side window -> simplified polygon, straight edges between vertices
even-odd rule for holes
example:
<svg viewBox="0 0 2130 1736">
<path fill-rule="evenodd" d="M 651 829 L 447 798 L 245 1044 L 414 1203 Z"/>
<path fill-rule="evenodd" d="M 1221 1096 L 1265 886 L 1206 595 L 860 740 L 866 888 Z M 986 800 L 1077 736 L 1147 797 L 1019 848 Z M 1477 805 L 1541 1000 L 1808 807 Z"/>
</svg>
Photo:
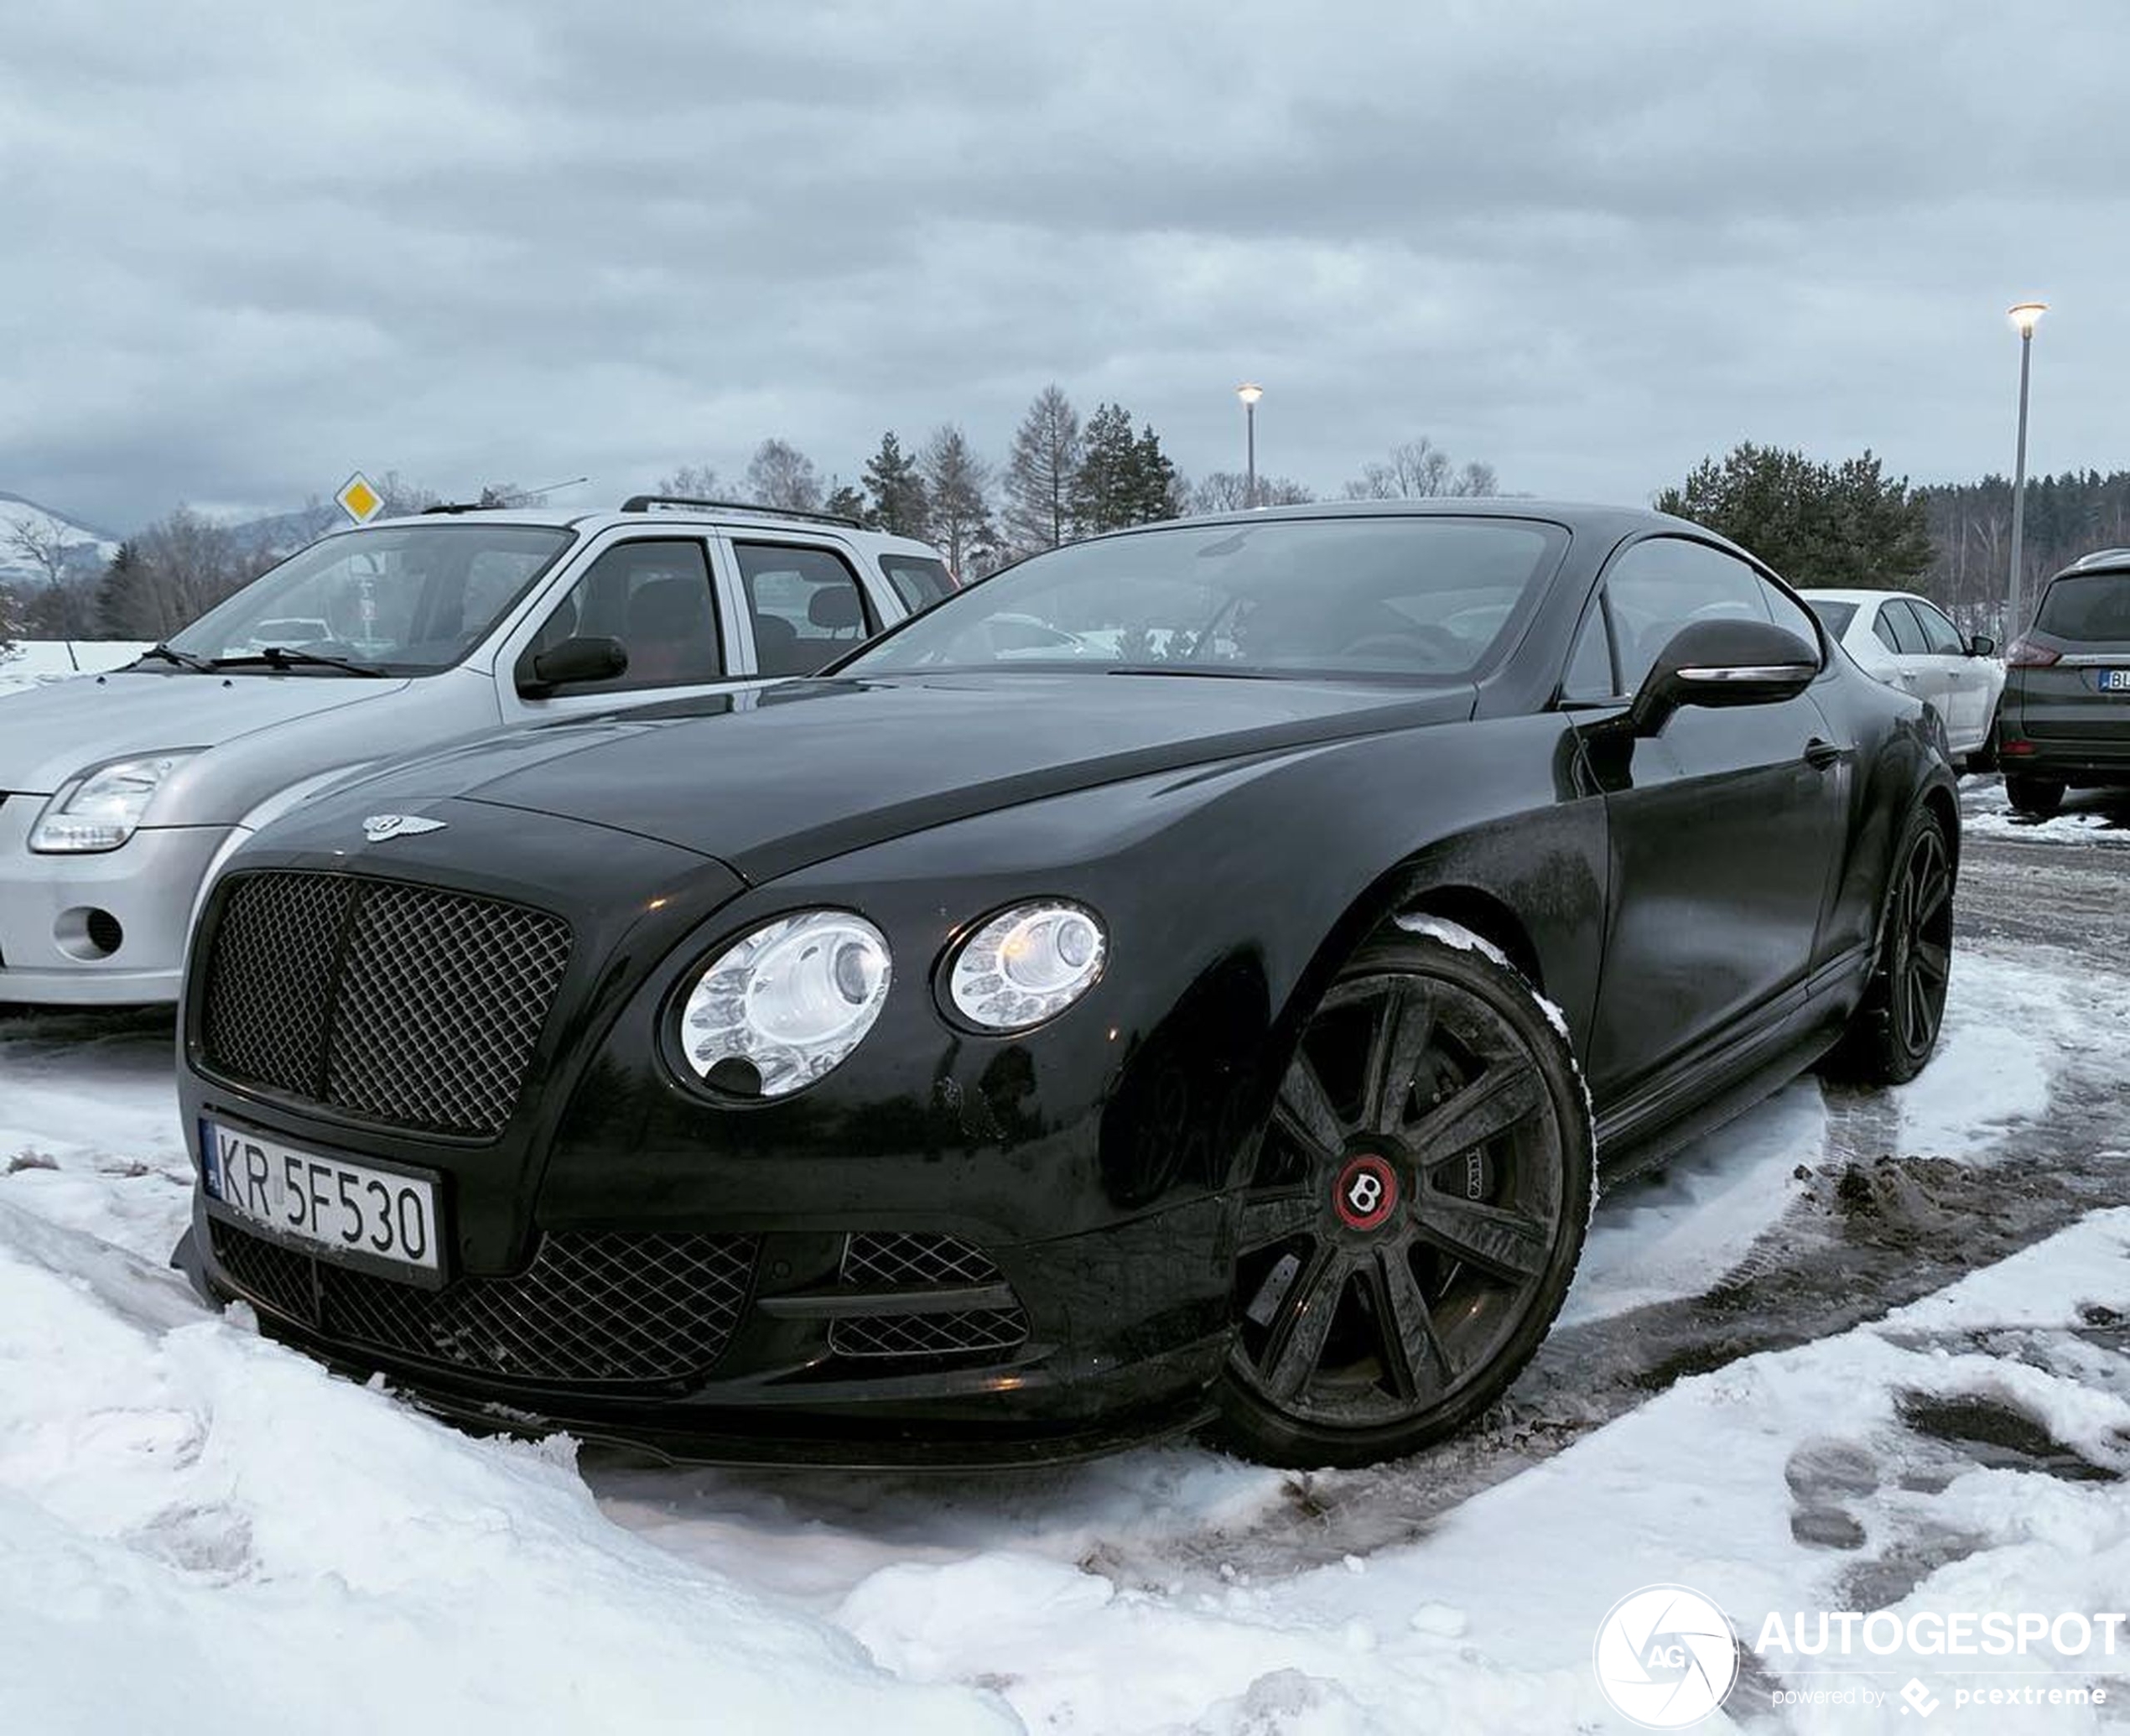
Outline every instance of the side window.
<svg viewBox="0 0 2130 1736">
<path fill-rule="evenodd" d="M 1878 622 L 1873 629 L 1883 642 L 1890 634 L 1892 648 L 1904 654 L 1929 654 L 1929 642 L 1905 600 L 1894 599 L 1882 604 Z"/>
<path fill-rule="evenodd" d="M 937 559 L 889 553 L 880 557 L 881 569 L 907 609 L 914 613 L 951 595 L 955 586 L 944 563 Z"/>
<path fill-rule="evenodd" d="M 628 666 L 621 676 L 595 683 L 571 683 L 569 690 L 621 691 L 710 682 L 724 676 L 710 577 L 704 546 L 699 542 L 676 539 L 631 541 L 617 544 L 600 555 L 544 621 L 531 648 L 536 654 L 574 637 L 612 638 L 628 652 Z"/>
<path fill-rule="evenodd" d="M 1750 566 L 1712 547 L 1676 538 L 1655 538 L 1633 545 L 1617 559 L 1607 576 L 1623 691 L 1635 692 L 1670 640 L 1684 626 L 1698 621 L 1729 618 L 1762 621 L 1770 618 L 1764 581 Z"/>
<path fill-rule="evenodd" d="M 1590 601 L 1569 657 L 1562 684 L 1562 698 L 1570 703 L 1604 701 L 1616 696 L 1617 690 L 1608 624 L 1606 600 L 1602 585 Z"/>
<path fill-rule="evenodd" d="M 809 675 L 867 638 L 874 628 L 861 590 L 851 569 L 838 554 L 825 548 L 796 545 L 739 543 L 734 547 L 752 621 L 759 671 L 766 676 Z"/>
<path fill-rule="evenodd" d="M 1878 608 L 1873 618 L 1872 629 L 1874 636 L 1888 652 L 1899 652 L 1903 649 L 1896 637 L 1891 617 L 1891 605 L 1884 605 Z"/>
<path fill-rule="evenodd" d="M 1773 624 L 1797 636 L 1818 657 L 1821 652 L 1820 634 L 1810 612 L 1782 590 L 1762 577 L 1759 581 L 1763 601 Z"/>
<path fill-rule="evenodd" d="M 1909 599 L 1909 606 L 1923 631 L 1930 652 L 1934 655 L 1965 656 L 1966 642 L 1952 622 L 1935 606 L 1918 600 Z"/>
</svg>

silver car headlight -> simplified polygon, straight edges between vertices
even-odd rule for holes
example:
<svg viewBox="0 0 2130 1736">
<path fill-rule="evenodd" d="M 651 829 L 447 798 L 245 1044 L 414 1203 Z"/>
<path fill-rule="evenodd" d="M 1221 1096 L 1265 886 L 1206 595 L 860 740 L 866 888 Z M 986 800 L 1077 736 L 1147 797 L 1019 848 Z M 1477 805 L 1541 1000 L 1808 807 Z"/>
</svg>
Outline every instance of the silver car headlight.
<svg viewBox="0 0 2130 1736">
<path fill-rule="evenodd" d="M 1107 956 L 1107 936 L 1098 917 L 1083 906 L 1059 900 L 1047 900 L 1015 906 L 990 918 L 952 954 L 948 974 L 948 995 L 956 1011 L 974 1025 L 1000 1032 L 1026 1030 L 1057 1015 L 1084 995 L 1099 979 Z"/>
<path fill-rule="evenodd" d="M 29 849 L 37 853 L 93 853 L 116 850 L 134 834 L 158 788 L 176 768 L 195 756 L 200 750 L 186 749 L 115 761 L 90 767 L 52 798 L 30 834 Z"/>
<path fill-rule="evenodd" d="M 705 1082 L 740 1096 L 782 1097 L 813 1082 L 847 1058 L 877 1021 L 892 977 L 886 938 L 873 924 L 847 911 L 818 910 L 788 916 L 760 928 L 720 955 L 699 977 L 682 1013 L 681 1041 L 687 1063 Z"/>
</svg>

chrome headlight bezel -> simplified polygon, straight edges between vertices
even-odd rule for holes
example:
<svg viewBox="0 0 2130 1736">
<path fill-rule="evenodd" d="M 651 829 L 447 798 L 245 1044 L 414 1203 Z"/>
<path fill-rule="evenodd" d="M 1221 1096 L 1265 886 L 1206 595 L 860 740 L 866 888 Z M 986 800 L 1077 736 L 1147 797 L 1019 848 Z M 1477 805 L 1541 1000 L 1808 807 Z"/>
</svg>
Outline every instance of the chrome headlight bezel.
<svg viewBox="0 0 2130 1736">
<path fill-rule="evenodd" d="M 138 830 L 148 808 L 169 777 L 205 750 L 189 747 L 119 756 L 93 763 L 75 774 L 49 798 L 31 829 L 27 845 L 32 853 L 48 856 L 105 854 L 122 847 Z M 102 803 L 105 811 L 92 817 L 81 810 L 88 803 Z"/>
<path fill-rule="evenodd" d="M 1031 1032 L 1064 1014 L 1095 989 L 1106 970 L 1111 946 L 1107 926 L 1092 908 L 1071 898 L 1047 897 L 1019 900 L 979 919 L 944 951 L 938 972 L 938 999 L 957 1024 L 986 1035 L 1009 1036 Z M 1017 939 L 1034 949 L 1029 973 L 1017 972 L 1006 956 Z"/>
<path fill-rule="evenodd" d="M 877 1024 L 893 981 L 891 949 L 884 933 L 866 917 L 845 908 L 823 907 L 791 911 L 756 923 L 698 958 L 675 989 L 668 1030 L 683 1078 L 724 1102 L 738 1104 L 776 1103 L 791 1099 L 840 1067 Z M 719 1080 L 711 1077 L 725 1063 L 737 1061 L 754 1068 L 754 1089 L 743 1079 Z"/>
</svg>

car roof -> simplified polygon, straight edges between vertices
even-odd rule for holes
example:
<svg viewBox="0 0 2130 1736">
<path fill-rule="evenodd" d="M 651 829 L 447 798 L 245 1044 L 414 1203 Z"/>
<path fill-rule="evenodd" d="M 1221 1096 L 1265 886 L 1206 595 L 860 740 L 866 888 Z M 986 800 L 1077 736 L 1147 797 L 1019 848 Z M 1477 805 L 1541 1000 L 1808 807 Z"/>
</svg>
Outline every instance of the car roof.
<svg viewBox="0 0 2130 1736">
<path fill-rule="evenodd" d="M 469 508 L 378 518 L 333 534 L 389 527 L 401 528 L 472 522 L 550 528 L 574 528 L 589 534 L 617 527 L 677 526 L 761 528 L 818 533 L 825 530 L 881 553 L 901 553 L 927 559 L 938 559 L 938 550 L 918 539 L 855 526 L 821 516 L 789 515 L 771 508 L 735 504 L 730 506 L 661 507 L 630 512 L 608 510 L 591 511 L 539 507 Z"/>
<path fill-rule="evenodd" d="M 1929 601 L 1918 593 L 1902 590 L 1803 587 L 1799 591 L 1800 595 L 1808 600 L 1823 600 L 1852 602 L 1860 605 L 1898 598 Z"/>
</svg>

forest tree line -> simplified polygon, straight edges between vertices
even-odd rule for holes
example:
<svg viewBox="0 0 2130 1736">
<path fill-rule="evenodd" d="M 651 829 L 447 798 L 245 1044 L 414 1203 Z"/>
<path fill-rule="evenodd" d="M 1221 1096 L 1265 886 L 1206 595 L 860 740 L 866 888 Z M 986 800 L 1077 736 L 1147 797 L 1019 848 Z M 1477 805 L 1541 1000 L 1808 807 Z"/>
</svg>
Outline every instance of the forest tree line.
<svg viewBox="0 0 2130 1736">
<path fill-rule="evenodd" d="M 657 480 L 657 492 L 833 515 L 933 543 L 964 578 L 979 577 L 1024 555 L 1104 532 L 1192 513 L 1308 502 L 1312 488 L 1285 476 L 1258 476 L 1220 470 L 1189 480 L 1171 461 L 1153 425 L 1111 402 L 1086 414 L 1054 383 L 1036 395 L 1000 460 L 979 453 L 957 424 L 943 424 L 912 445 L 891 429 L 852 478 L 823 470 L 809 455 L 778 436 L 762 439 L 742 472 L 727 476 L 709 464 L 680 464 Z M 2008 478 L 1920 486 L 1889 476 L 1872 452 L 1834 463 L 1748 442 L 1696 465 L 1680 484 L 1658 491 L 1653 503 L 1733 537 L 1800 586 L 1909 589 L 1933 597 L 1966 629 L 2004 636 L 2013 490 Z M 99 574 L 81 574 L 81 542 L 70 546 L 63 529 L 0 518 L 0 552 L 35 576 L 13 593 L 0 584 L 0 637 L 161 640 L 342 519 L 336 507 L 315 502 L 262 528 L 221 524 L 184 506 L 123 543 Z M 2130 545 L 2130 471 L 2086 470 L 2028 482 L 2022 564 L 2029 606 L 2049 574 L 2096 547 Z M 1422 435 L 1366 464 L 1331 497 L 1373 499 L 1490 496 L 1503 491 L 1490 465 L 1457 461 Z M 377 479 L 387 514 L 412 513 L 440 502 L 435 491 L 389 470 Z M 481 488 L 477 504 L 501 507 L 542 503 L 512 482 Z"/>
</svg>

